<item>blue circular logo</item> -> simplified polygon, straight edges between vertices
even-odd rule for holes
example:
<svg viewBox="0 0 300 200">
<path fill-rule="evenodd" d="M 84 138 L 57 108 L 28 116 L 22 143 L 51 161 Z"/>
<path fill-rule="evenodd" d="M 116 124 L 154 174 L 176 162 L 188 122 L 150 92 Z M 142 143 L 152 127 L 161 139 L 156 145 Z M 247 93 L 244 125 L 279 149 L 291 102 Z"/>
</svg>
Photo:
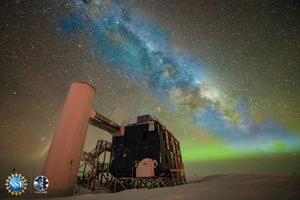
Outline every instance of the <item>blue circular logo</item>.
<svg viewBox="0 0 300 200">
<path fill-rule="evenodd" d="M 14 196 L 18 196 L 23 194 L 27 188 L 27 181 L 24 176 L 20 175 L 22 174 L 14 173 L 16 174 L 13 174 L 6 179 L 6 191 L 7 189 L 9 193 Z"/>
<path fill-rule="evenodd" d="M 49 181 L 47 177 L 43 176 L 37 176 L 34 180 L 34 186 L 37 191 L 42 192 L 46 191 L 49 186 Z"/>
</svg>

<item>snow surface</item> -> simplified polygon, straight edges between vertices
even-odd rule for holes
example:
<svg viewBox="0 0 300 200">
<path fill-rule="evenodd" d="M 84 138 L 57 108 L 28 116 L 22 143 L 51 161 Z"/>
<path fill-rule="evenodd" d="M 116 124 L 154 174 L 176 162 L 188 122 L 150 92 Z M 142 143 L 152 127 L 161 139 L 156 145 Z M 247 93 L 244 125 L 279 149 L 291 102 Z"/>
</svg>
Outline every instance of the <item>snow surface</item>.
<svg viewBox="0 0 300 200">
<path fill-rule="evenodd" d="M 300 199 L 300 178 L 293 176 L 280 176 L 258 175 L 218 175 L 205 177 L 197 180 L 192 180 L 189 184 L 173 187 L 149 189 L 135 189 L 114 193 L 87 194 L 61 198 L 54 198 L 50 200 L 128 200 L 155 200 L 153 199 L 162 200 L 194 200 L 198 199 L 205 200 L 213 200 L 218 199 L 227 200 L 261 200 L 271 200 L 280 199 L 295 200 Z"/>
</svg>

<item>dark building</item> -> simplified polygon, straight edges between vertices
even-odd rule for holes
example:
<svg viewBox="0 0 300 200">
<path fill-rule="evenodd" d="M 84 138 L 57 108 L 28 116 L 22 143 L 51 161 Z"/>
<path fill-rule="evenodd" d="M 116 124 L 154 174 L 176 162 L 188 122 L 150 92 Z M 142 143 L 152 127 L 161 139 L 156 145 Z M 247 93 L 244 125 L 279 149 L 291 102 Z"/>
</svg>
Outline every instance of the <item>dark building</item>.
<svg viewBox="0 0 300 200">
<path fill-rule="evenodd" d="M 112 160 L 110 168 L 110 173 L 116 177 L 176 177 L 185 179 L 184 170 L 179 142 L 166 128 L 166 127 L 157 120 L 148 115 L 147 115 L 137 117 L 137 121 L 134 123 L 128 124 L 124 126 L 125 130 L 124 136 L 114 136 L 112 143 Z"/>
</svg>

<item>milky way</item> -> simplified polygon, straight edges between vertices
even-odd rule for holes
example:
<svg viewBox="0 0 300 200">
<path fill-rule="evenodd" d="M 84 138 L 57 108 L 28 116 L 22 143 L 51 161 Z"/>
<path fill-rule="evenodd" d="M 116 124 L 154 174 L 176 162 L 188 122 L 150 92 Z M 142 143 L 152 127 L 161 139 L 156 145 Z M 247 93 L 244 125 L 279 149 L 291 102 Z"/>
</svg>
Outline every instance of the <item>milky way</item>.
<svg viewBox="0 0 300 200">
<path fill-rule="evenodd" d="M 119 123 L 133 119 L 140 115 L 147 114 L 155 115 L 180 142 L 184 162 L 187 176 L 228 173 L 259 173 L 290 174 L 294 171 L 299 174 L 300 97 L 300 50 L 299 2 L 295 1 L 258 1 L 164 0 L 92 0 L 40 1 L 3 0 L 0 7 L 1 43 L 0 76 L 0 160 L 2 161 L 0 178 L 6 178 L 14 168 L 23 174 L 35 176 L 39 175 L 56 127 L 70 84 L 75 81 L 85 81 L 96 87 L 96 98 L 93 106 L 98 112 Z M 94 148 L 96 139 L 111 140 L 111 136 L 93 126 L 89 126 L 84 150 L 89 151 Z"/>
<path fill-rule="evenodd" d="M 135 80 L 137 84 L 142 84 L 147 88 L 162 102 L 168 105 L 169 109 L 176 114 L 183 113 L 190 120 L 217 137 L 222 141 L 233 147 L 247 152 L 252 151 L 276 152 L 278 149 L 287 151 L 295 149 L 300 144 L 300 140 L 296 133 L 291 132 L 287 128 L 280 124 L 271 116 L 266 120 L 262 122 L 254 122 L 249 115 L 249 108 L 247 100 L 234 99 L 229 109 L 223 99 L 231 98 L 224 95 L 214 94 L 214 87 L 207 87 L 208 83 L 207 66 L 201 60 L 185 50 L 173 48 L 168 33 L 160 26 L 154 23 L 134 10 L 122 4 L 108 1 L 76 1 L 73 13 L 69 17 L 62 19 L 58 26 L 67 38 L 80 32 L 84 32 L 89 36 L 100 59 L 125 76 Z M 98 10 L 92 5 L 98 5 Z"/>
</svg>

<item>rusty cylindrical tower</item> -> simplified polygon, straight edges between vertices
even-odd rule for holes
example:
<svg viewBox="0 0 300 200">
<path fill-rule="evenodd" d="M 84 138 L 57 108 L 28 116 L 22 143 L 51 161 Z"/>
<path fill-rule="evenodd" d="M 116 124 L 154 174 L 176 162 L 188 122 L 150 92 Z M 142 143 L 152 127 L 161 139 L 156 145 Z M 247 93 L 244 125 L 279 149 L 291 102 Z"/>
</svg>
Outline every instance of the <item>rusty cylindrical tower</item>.
<svg viewBox="0 0 300 200">
<path fill-rule="evenodd" d="M 92 109 L 92 105 L 95 94 L 95 89 L 89 84 L 82 82 L 74 82 L 71 86 L 66 100 L 63 109 L 58 126 L 55 133 L 41 174 L 45 176 L 49 179 L 49 186 L 48 193 L 50 196 L 63 195 L 72 195 L 73 193 L 77 175 L 78 168 L 80 161 L 90 117 Z"/>
</svg>

